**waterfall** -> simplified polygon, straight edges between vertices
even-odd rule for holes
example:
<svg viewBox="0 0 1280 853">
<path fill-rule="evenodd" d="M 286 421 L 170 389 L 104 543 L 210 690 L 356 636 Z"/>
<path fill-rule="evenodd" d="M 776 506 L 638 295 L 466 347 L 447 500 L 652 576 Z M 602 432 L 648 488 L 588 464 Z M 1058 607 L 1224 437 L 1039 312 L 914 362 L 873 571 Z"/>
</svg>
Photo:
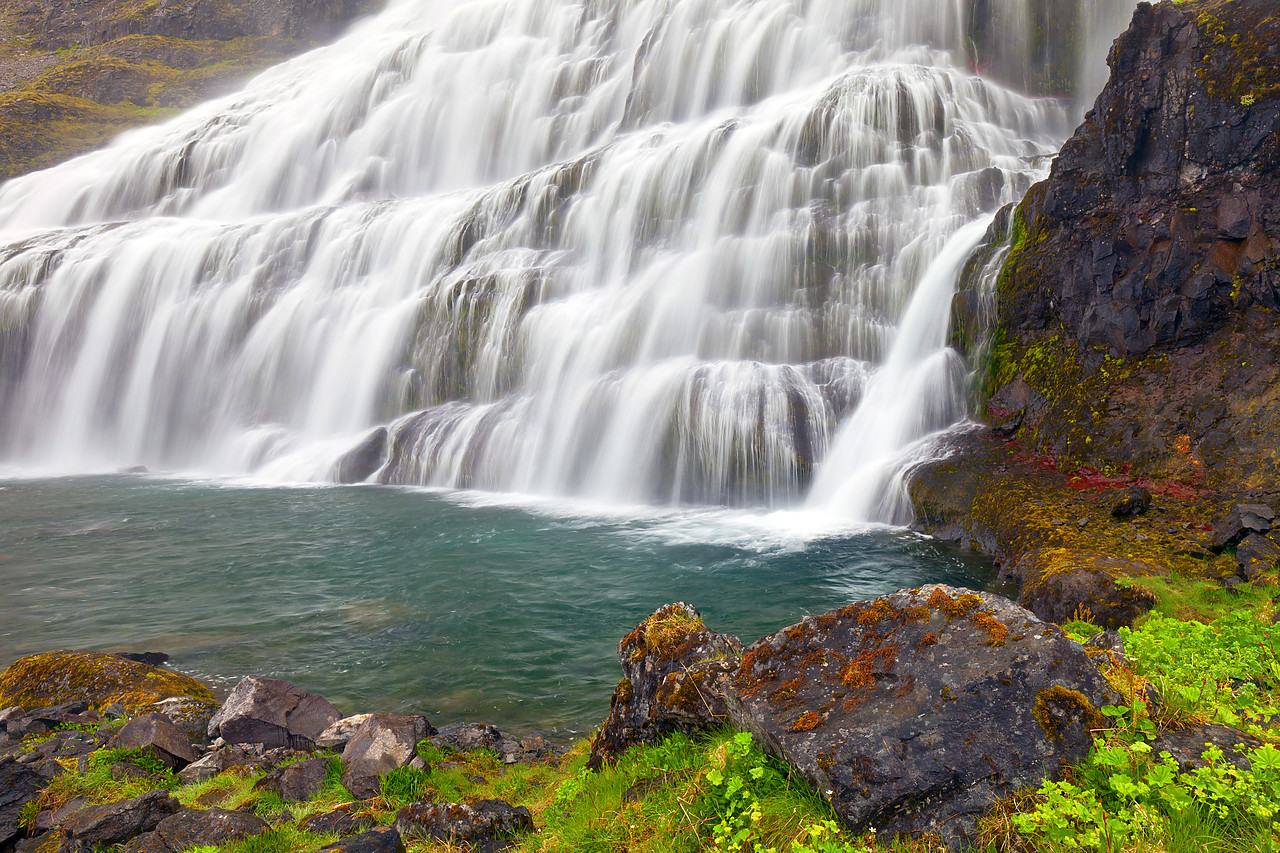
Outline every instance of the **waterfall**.
<svg viewBox="0 0 1280 853">
<path fill-rule="evenodd" d="M 1096 55 L 1116 31 L 1113 2 L 1083 0 L 398 0 L 336 42 L 267 71 L 235 94 L 119 139 L 108 148 L 0 186 L 0 455 L 7 471 L 82 472 L 132 466 L 278 480 L 336 480 L 573 495 L 608 501 L 784 506 L 808 503 L 863 518 L 882 517 L 886 466 L 912 444 L 964 416 L 963 366 L 945 346 L 947 309 L 957 269 L 990 215 L 1042 177 L 1092 87 L 1099 88 Z M 1045 42 L 1044 9 L 1070 13 L 1083 37 L 1067 47 Z"/>
</svg>

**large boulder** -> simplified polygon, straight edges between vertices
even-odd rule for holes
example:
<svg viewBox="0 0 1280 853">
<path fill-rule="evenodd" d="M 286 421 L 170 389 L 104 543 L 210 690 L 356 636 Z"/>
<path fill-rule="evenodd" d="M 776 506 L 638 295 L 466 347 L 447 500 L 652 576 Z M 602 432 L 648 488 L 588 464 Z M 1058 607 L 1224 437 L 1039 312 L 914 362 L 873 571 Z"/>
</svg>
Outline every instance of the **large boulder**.
<svg viewBox="0 0 1280 853">
<path fill-rule="evenodd" d="M 21 658 L 0 674 L 0 707 L 15 705 L 33 708 L 83 701 L 91 708 L 100 711 L 117 702 L 132 714 L 145 705 L 170 697 L 184 697 L 213 702 L 214 696 L 207 686 L 185 675 L 110 654 L 79 650 L 59 650 Z"/>
<path fill-rule="evenodd" d="M 728 712 L 723 695 L 733 676 L 742 647 L 738 638 L 708 630 L 697 610 L 683 601 L 659 608 L 623 638 L 617 649 L 624 676 L 613 693 L 609 714 L 593 741 L 588 766 L 597 767 L 614 760 L 631 745 L 656 741 L 674 732 L 696 733 L 725 722 Z"/>
<path fill-rule="evenodd" d="M 187 735 L 166 716 L 158 713 L 150 713 L 133 718 L 121 728 L 109 744 L 111 749 L 140 749 L 149 751 L 173 770 L 180 770 L 195 761 L 197 757 Z"/>
<path fill-rule="evenodd" d="M 210 737 L 222 737 L 226 742 L 236 744 L 261 744 L 267 748 L 288 747 L 310 749 L 324 730 L 343 716 L 324 698 L 306 692 L 283 681 L 248 676 L 239 683 L 209 723 L 208 733 Z"/>
<path fill-rule="evenodd" d="M 125 842 L 154 829 L 162 820 L 180 809 L 180 803 L 162 788 L 130 800 L 84 808 L 65 819 L 60 826 L 63 849 L 75 853 L 91 851 Z"/>
<path fill-rule="evenodd" d="M 1155 595 L 1144 588 L 1116 582 L 1125 578 L 1164 574 L 1163 570 L 1149 563 L 1098 551 L 1060 548 L 1049 548 L 1034 552 L 1023 559 L 1028 565 L 1018 567 L 1024 580 L 1017 602 L 1045 620 L 1060 623 L 1076 618 L 1083 618 L 1105 629 L 1131 626 L 1138 617 L 1151 610 L 1157 602 Z"/>
<path fill-rule="evenodd" d="M 744 654 L 728 701 L 734 725 L 754 733 L 766 747 L 798 770 L 853 830 L 908 834 L 933 833 L 955 846 L 972 838 L 977 818 L 996 800 L 1039 783 L 1087 755 L 1092 743 L 1090 730 L 1103 725 L 1098 706 L 1114 701 L 1103 676 L 1078 643 L 1003 597 L 934 585 L 848 606 L 785 629 L 750 646 Z"/>
<path fill-rule="evenodd" d="M 522 807 L 514 807 L 502 800 L 486 799 L 470 804 L 448 803 L 418 803 L 408 806 L 397 813 L 395 827 L 403 837 L 471 844 L 493 839 L 506 838 L 532 831 L 534 827 L 529 809 Z"/>
<path fill-rule="evenodd" d="M 138 714 L 157 713 L 163 714 L 189 738 L 192 743 L 206 743 L 209 723 L 219 707 L 217 702 L 184 697 L 173 697 L 149 704 L 138 709 Z"/>
<path fill-rule="evenodd" d="M 152 831 L 136 837 L 122 847 L 121 853 L 178 853 L 195 847 L 220 846 L 232 841 L 259 835 L 271 829 L 269 824 L 257 816 L 241 811 L 232 811 L 215 807 L 207 810 L 185 808 L 162 819 Z"/>
<path fill-rule="evenodd" d="M 370 715 L 355 731 L 343 750 L 342 759 L 343 768 L 342 783 L 352 795 L 361 798 L 369 798 L 379 795 L 381 788 L 381 777 L 390 771 L 406 765 L 414 758 L 417 743 L 435 733 L 435 729 L 422 716 L 378 713 Z"/>
</svg>

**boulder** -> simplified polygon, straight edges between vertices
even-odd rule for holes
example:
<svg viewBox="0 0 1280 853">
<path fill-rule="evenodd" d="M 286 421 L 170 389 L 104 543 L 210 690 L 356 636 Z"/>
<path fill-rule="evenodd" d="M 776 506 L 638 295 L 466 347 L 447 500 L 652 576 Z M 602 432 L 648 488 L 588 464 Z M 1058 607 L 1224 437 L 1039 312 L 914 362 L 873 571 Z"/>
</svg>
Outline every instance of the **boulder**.
<svg viewBox="0 0 1280 853">
<path fill-rule="evenodd" d="M 110 743 L 111 749 L 137 749 L 148 750 L 173 770 L 180 770 L 196 760 L 197 756 L 187 735 L 175 725 L 168 717 L 158 713 L 149 713 L 132 719 L 122 727 Z"/>
<path fill-rule="evenodd" d="M 350 740 L 354 734 L 372 715 L 367 713 L 363 713 L 339 719 L 325 729 L 315 740 L 316 746 L 323 749 L 331 748 L 341 750 Z"/>
<path fill-rule="evenodd" d="M 1223 754 L 1223 760 L 1243 771 L 1248 771 L 1252 765 L 1241 753 L 1240 749 L 1254 749 L 1263 745 L 1261 740 L 1231 727 L 1219 724 L 1205 724 L 1177 730 L 1167 730 L 1160 732 L 1152 742 L 1152 754 L 1157 756 L 1166 751 L 1177 761 L 1181 772 L 1187 772 L 1206 765 L 1203 754 L 1206 749 L 1212 746 L 1220 748 Z"/>
<path fill-rule="evenodd" d="M 363 482 L 384 465 L 388 459 L 390 443 L 388 430 L 384 427 L 378 427 L 372 431 L 356 446 L 339 458 L 334 469 L 334 478 L 338 483 L 349 484 Z"/>
<path fill-rule="evenodd" d="M 723 695 L 732 678 L 742 646 L 738 638 L 708 630 L 697 610 L 683 601 L 659 608 L 622 639 L 617 649 L 624 676 L 612 694 L 609 714 L 592 743 L 589 767 L 613 761 L 633 744 L 654 742 L 678 730 L 690 734 L 721 725 L 729 716 Z"/>
<path fill-rule="evenodd" d="M 214 696 L 207 686 L 188 676 L 109 654 L 75 650 L 61 650 L 29 656 L 16 661 L 0 674 L 0 706 L 16 705 L 35 708 L 63 703 L 84 702 L 88 708 L 100 711 L 117 702 L 132 714 L 144 706 L 165 698 L 182 696 L 213 702 Z"/>
<path fill-rule="evenodd" d="M 19 764 L 14 758 L 0 758 L 0 847 L 4 847 L 19 834 L 18 818 L 24 807 L 37 798 L 42 789 L 55 777 L 63 772 L 63 768 L 55 762 L 50 761 Z"/>
<path fill-rule="evenodd" d="M 472 804 L 444 803 L 416 803 L 397 812 L 395 827 L 403 837 L 471 844 L 494 839 L 504 839 L 532 831 L 534 827 L 529 809 L 522 807 L 514 807 L 501 799 L 485 799 Z"/>
<path fill-rule="evenodd" d="M 341 837 L 347 837 L 370 829 L 373 825 L 373 820 L 368 816 L 352 814 L 352 809 L 364 803 L 347 803 L 339 806 L 331 811 L 311 815 L 302 819 L 301 826 L 306 831 L 319 834 L 331 834 Z"/>
<path fill-rule="evenodd" d="M 1237 504 L 1225 516 L 1214 523 L 1211 538 L 1211 545 L 1214 551 L 1219 552 L 1239 544 L 1250 535 L 1264 535 L 1270 532 L 1276 514 L 1270 507 L 1260 504 Z"/>
<path fill-rule="evenodd" d="M 76 812 L 64 820 L 60 827 L 63 847 L 69 851 L 91 851 L 97 848 L 120 844 L 152 830 L 165 818 L 179 810 L 181 804 L 165 790 L 159 788 L 134 799 L 109 804 L 87 807 Z"/>
<path fill-rule="evenodd" d="M 1020 572 L 1025 579 L 1017 602 L 1045 620 L 1059 623 L 1082 617 L 1106 630 L 1129 626 L 1156 604 L 1156 596 L 1141 587 L 1116 584 L 1122 578 L 1165 573 L 1158 566 L 1142 561 L 1097 551 L 1053 548 L 1033 552 L 1026 557 Z"/>
<path fill-rule="evenodd" d="M 229 842 L 262 834 L 270 829 L 269 823 L 244 811 L 232 811 L 215 807 L 207 810 L 185 808 L 161 820 L 152 831 L 136 837 L 122 847 L 121 853 L 178 853 L 195 847 L 220 846 Z"/>
<path fill-rule="evenodd" d="M 1150 507 L 1152 497 L 1150 491 L 1144 487 L 1136 485 L 1127 488 L 1111 509 L 1111 517 L 1119 519 L 1145 513 Z"/>
<path fill-rule="evenodd" d="M 313 798 L 324 786 L 328 771 L 328 760 L 323 758 L 315 758 L 281 767 L 271 771 L 254 785 L 254 790 L 267 790 L 275 793 L 286 802 L 304 802 Z"/>
<path fill-rule="evenodd" d="M 321 851 L 336 851 L 336 853 L 405 853 L 405 848 L 401 834 L 396 827 L 376 827 L 322 848 Z"/>
<path fill-rule="evenodd" d="M 212 778 L 224 772 L 231 767 L 244 766 L 256 768 L 264 767 L 265 763 L 262 758 L 237 747 L 222 747 L 206 754 L 178 772 L 179 781 L 186 785 Z"/>
<path fill-rule="evenodd" d="M 329 726 L 342 716 L 333 705 L 321 697 L 313 695 L 283 681 L 249 676 L 240 682 L 210 721 L 208 731 L 210 737 L 221 737 L 229 744 L 261 744 L 268 748 L 287 746 L 302 749 L 313 749 L 315 739 Z"/>
<path fill-rule="evenodd" d="M 208 739 L 207 733 L 211 719 L 219 707 L 216 702 L 196 699 L 189 697 L 173 697 L 149 704 L 138 709 L 138 714 L 159 713 L 164 715 L 181 730 L 192 743 L 205 743 Z"/>
<path fill-rule="evenodd" d="M 357 798 L 369 798 L 379 795 L 381 777 L 392 770 L 406 765 L 415 755 L 417 743 L 435 733 L 435 729 L 422 716 L 379 713 L 370 715 L 353 734 L 343 751 L 342 758 L 343 769 L 342 784 Z"/>
<path fill-rule="evenodd" d="M 1006 598 L 933 584 L 853 605 L 796 624 L 752 645 L 744 653 L 728 699 L 734 725 L 752 732 L 768 750 L 793 766 L 830 803 L 847 826 L 857 832 L 876 830 L 884 835 L 933 833 L 953 847 L 973 839 L 977 819 L 995 801 L 1053 777 L 1061 768 L 1085 758 L 1092 744 L 1090 730 L 1104 725 L 1098 706 L 1115 702 L 1102 675 L 1078 643 Z"/>
<path fill-rule="evenodd" d="M 434 735 L 428 739 L 432 745 L 449 752 L 472 752 L 483 749 L 492 751 L 505 763 L 531 762 L 561 754 L 561 750 L 538 735 L 519 738 L 488 723 L 467 723 L 459 722 L 444 726 Z"/>
<path fill-rule="evenodd" d="M 1248 581 L 1252 581 L 1262 575 L 1270 573 L 1280 562 L 1280 546 L 1271 540 L 1255 533 L 1249 533 L 1238 545 L 1236 551 L 1236 559 L 1239 566 L 1239 575 Z"/>
</svg>

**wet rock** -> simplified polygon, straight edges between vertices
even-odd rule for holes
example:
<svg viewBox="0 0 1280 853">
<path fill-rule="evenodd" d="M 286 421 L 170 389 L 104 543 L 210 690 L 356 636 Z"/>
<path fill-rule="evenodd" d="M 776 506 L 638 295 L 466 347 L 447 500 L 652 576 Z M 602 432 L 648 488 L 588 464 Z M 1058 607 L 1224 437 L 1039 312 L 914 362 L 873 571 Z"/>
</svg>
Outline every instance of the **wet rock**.
<svg viewBox="0 0 1280 853">
<path fill-rule="evenodd" d="M 300 749 L 312 749 L 315 739 L 329 726 L 343 716 L 328 701 L 282 681 L 248 676 L 240 682 L 210 721 L 208 731 L 209 737 L 221 737 L 229 744 L 261 744 L 268 748 L 287 746 Z"/>
<path fill-rule="evenodd" d="M 171 659 L 168 654 L 160 652 L 117 652 L 116 655 L 127 660 L 146 664 L 150 666 L 157 667 L 163 666 Z"/>
<path fill-rule="evenodd" d="M 395 828 L 405 837 L 473 844 L 494 839 L 505 839 L 534 830 L 530 812 L 525 807 L 514 807 L 502 800 L 487 799 L 471 804 L 445 803 L 417 803 L 404 808 L 397 814 Z"/>
<path fill-rule="evenodd" d="M 165 716 L 158 713 L 149 713 L 132 719 L 121 728 L 109 745 L 114 749 L 140 749 L 149 751 L 173 770 L 180 770 L 198 758 L 187 735 Z"/>
<path fill-rule="evenodd" d="M 220 846 L 229 842 L 261 834 L 271 829 L 267 822 L 249 813 L 213 807 L 207 810 L 185 808 L 161 820 L 152 831 L 136 837 L 122 848 L 121 853 L 178 853 L 195 847 Z"/>
<path fill-rule="evenodd" d="M 854 605 L 802 622 L 755 643 L 745 651 L 728 700 L 733 721 L 798 770 L 830 802 L 846 825 L 857 832 L 875 828 L 886 838 L 895 833 L 935 833 L 953 846 L 972 840 L 977 819 L 995 801 L 1054 776 L 1061 768 L 1084 758 L 1092 744 L 1090 729 L 1103 724 L 1098 707 L 1115 701 L 1101 673 L 1079 644 L 1005 598 L 934 584 Z"/>
<path fill-rule="evenodd" d="M 1280 546 L 1271 540 L 1255 533 L 1250 533 L 1237 545 L 1236 558 L 1239 568 L 1239 573 L 1246 581 L 1252 581 L 1262 575 L 1272 572 L 1280 561 Z"/>
<path fill-rule="evenodd" d="M 367 798 L 379 795 L 381 777 L 392 770 L 404 766 L 414 757 L 417 743 L 436 731 L 422 716 L 380 713 L 372 715 L 356 730 L 344 749 L 342 756 L 343 771 L 342 784 L 356 797 Z"/>
<path fill-rule="evenodd" d="M 209 723 L 220 706 L 215 702 L 183 697 L 173 697 L 141 707 L 138 712 L 142 714 L 159 713 L 169 718 L 172 723 L 179 728 L 192 743 L 207 743 Z"/>
<path fill-rule="evenodd" d="M 1112 508 L 1110 513 L 1113 518 L 1126 518 L 1145 513 L 1150 508 L 1152 496 L 1149 490 L 1144 487 L 1135 485 L 1127 488 Z"/>
<path fill-rule="evenodd" d="M 1236 546 L 1251 534 L 1264 535 L 1270 532 L 1275 515 L 1274 511 L 1268 506 L 1259 504 L 1238 504 L 1229 511 L 1226 516 L 1214 523 L 1211 538 L 1211 546 L 1214 551 L 1219 553 L 1227 548 Z"/>
<path fill-rule="evenodd" d="M 342 456 L 335 465 L 334 477 L 337 482 L 347 484 L 364 482 L 387 462 L 389 454 L 389 433 L 385 427 L 378 427 L 371 432 L 360 444 Z"/>
<path fill-rule="evenodd" d="M 20 764 L 12 758 L 1 758 L 0 763 L 0 846 L 6 845 L 19 834 L 18 817 L 24 807 L 38 796 L 41 790 L 54 778 L 63 772 L 63 768 L 54 761 Z"/>
<path fill-rule="evenodd" d="M 633 744 L 654 742 L 678 730 L 691 735 L 725 722 L 728 712 L 723 695 L 734 673 L 742 645 L 737 638 L 707 630 L 697 609 L 681 601 L 658 609 L 622 639 L 617 649 L 624 674 L 613 694 L 609 714 L 593 742 L 588 766 L 597 767 L 614 760 Z"/>
<path fill-rule="evenodd" d="M 101 711 L 116 702 L 131 712 L 164 698 L 183 696 L 209 701 L 215 699 L 208 687 L 187 676 L 109 654 L 87 651 L 62 650 L 25 657 L 10 665 L 0 676 L 0 705 L 20 705 L 31 708 L 67 703 L 82 702 L 89 708 Z"/>
<path fill-rule="evenodd" d="M 163 789 L 152 791 L 134 799 L 103 805 L 86 807 L 67 817 L 60 826 L 64 848 L 70 851 L 90 851 L 98 847 L 120 844 L 152 830 L 166 817 L 179 811 L 180 803 Z"/>
<path fill-rule="evenodd" d="M 1152 754 L 1157 756 L 1166 751 L 1176 760 L 1181 771 L 1185 772 L 1207 765 L 1202 753 L 1211 746 L 1221 749 L 1224 760 L 1243 770 L 1250 770 L 1250 763 L 1241 753 L 1240 749 L 1254 749 L 1262 745 L 1262 741 L 1231 727 L 1219 724 L 1207 724 L 1178 730 L 1167 730 L 1160 732 L 1152 742 Z"/>
<path fill-rule="evenodd" d="M 267 774 L 254 785 L 254 790 L 267 790 L 277 794 L 286 802 L 304 802 L 314 797 L 324 785 L 328 770 L 328 759 L 316 758 L 278 768 Z"/>
<path fill-rule="evenodd" d="M 395 827 L 376 827 L 322 848 L 321 851 L 335 851 L 335 853 L 405 853 L 405 848 L 400 831 Z"/>
<path fill-rule="evenodd" d="M 1083 618 L 1107 630 L 1128 626 L 1157 603 L 1155 596 L 1147 590 L 1134 586 L 1117 586 L 1116 581 L 1125 577 L 1162 574 L 1162 570 L 1152 564 L 1100 552 L 1068 549 L 1048 549 L 1030 554 L 1020 572 L 1025 579 L 1017 601 L 1044 620 L 1060 623 L 1077 618 Z"/>
<path fill-rule="evenodd" d="M 353 806 L 362 806 L 363 803 L 343 804 L 329 812 L 319 813 L 303 818 L 301 825 L 306 831 L 319 834 L 333 834 L 343 838 L 368 830 L 374 825 L 371 817 L 352 814 Z"/>
<path fill-rule="evenodd" d="M 238 747 L 222 747 L 206 754 L 178 772 L 179 781 L 186 785 L 212 778 L 232 767 L 242 766 L 256 768 L 265 767 L 266 763 L 258 756 Z"/>
</svg>

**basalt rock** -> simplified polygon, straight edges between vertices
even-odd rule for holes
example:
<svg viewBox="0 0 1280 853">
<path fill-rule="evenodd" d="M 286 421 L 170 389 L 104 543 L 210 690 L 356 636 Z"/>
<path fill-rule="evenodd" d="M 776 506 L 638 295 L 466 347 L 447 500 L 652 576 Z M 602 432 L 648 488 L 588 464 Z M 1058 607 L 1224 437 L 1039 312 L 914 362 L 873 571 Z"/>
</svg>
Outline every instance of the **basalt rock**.
<svg viewBox="0 0 1280 853">
<path fill-rule="evenodd" d="M 225 746 L 205 754 L 178 772 L 179 780 L 184 784 L 189 784 L 210 779 L 233 767 L 248 767 L 258 769 L 265 767 L 265 761 L 260 757 L 242 748 L 231 746 Z"/>
<path fill-rule="evenodd" d="M 109 654 L 89 651 L 60 650 L 35 655 L 19 659 L 0 674 L 0 706 L 20 705 L 29 709 L 81 701 L 96 711 L 118 703 L 131 712 L 151 703 L 170 697 L 186 697 L 206 701 L 215 699 L 209 688 L 188 676 Z"/>
<path fill-rule="evenodd" d="M 206 743 L 209 723 L 219 707 L 216 702 L 185 697 L 174 697 L 146 705 L 139 709 L 139 714 L 156 713 L 163 714 L 189 738 L 192 743 Z"/>
<path fill-rule="evenodd" d="M 485 799 L 471 804 L 449 803 L 417 803 L 403 809 L 397 814 L 395 828 L 405 837 L 457 842 L 472 844 L 493 839 L 507 839 L 533 830 L 532 816 L 526 807 L 514 807 L 500 799 Z"/>
<path fill-rule="evenodd" d="M 331 851 L 335 853 L 405 853 L 405 846 L 400 831 L 394 827 L 376 827 L 322 848 L 321 851 Z"/>
<path fill-rule="evenodd" d="M 1065 767 L 1084 758 L 1092 744 L 1090 730 L 1102 724 L 1099 706 L 1115 701 L 1104 678 L 1079 644 L 1006 599 L 935 584 L 809 618 L 752 645 L 744 652 L 728 701 L 734 725 L 753 732 L 768 749 L 797 769 L 855 832 L 876 829 L 883 835 L 932 833 L 954 847 L 973 839 L 977 817 L 998 799 L 1057 775 Z"/>
<path fill-rule="evenodd" d="M 229 842 L 262 834 L 271 828 L 265 821 L 251 814 L 214 807 L 207 810 L 185 808 L 161 820 L 152 831 L 135 837 L 121 849 L 121 853 L 178 853 L 195 847 L 220 846 Z"/>
<path fill-rule="evenodd" d="M 303 802 L 312 799 L 324 785 L 328 769 L 328 759 L 316 758 L 284 766 L 271 771 L 254 785 L 255 790 L 264 790 L 276 793 L 284 802 Z"/>
<path fill-rule="evenodd" d="M 63 772 L 63 768 L 55 762 L 49 761 L 20 764 L 13 758 L 0 758 L 0 848 L 18 836 L 20 829 L 18 822 L 19 815 L 27 804 L 36 799 L 43 788 L 54 778 Z"/>
<path fill-rule="evenodd" d="M 76 853 L 122 843 L 152 830 L 165 818 L 179 810 L 180 803 L 162 788 L 133 799 L 104 805 L 86 807 L 66 818 L 60 826 L 63 849 Z"/>
<path fill-rule="evenodd" d="M 280 680 L 248 677 L 242 680 L 210 721 L 208 732 L 210 737 L 221 737 L 229 744 L 260 744 L 268 748 L 283 747 L 310 749 L 324 730 L 343 716 L 326 700 Z"/>
<path fill-rule="evenodd" d="M 1116 584 L 1117 580 L 1127 577 L 1164 574 L 1159 567 L 1136 560 L 1093 551 L 1058 549 L 1045 549 L 1025 558 L 1036 565 L 1024 570 L 1027 580 L 1020 592 L 1017 602 L 1045 620 L 1060 623 L 1076 618 L 1082 618 L 1105 629 L 1131 626 L 1137 618 L 1150 610 L 1158 602 L 1154 594 L 1140 587 Z"/>
<path fill-rule="evenodd" d="M 1276 513 L 1268 506 L 1260 504 L 1237 504 L 1225 516 L 1214 523 L 1212 532 L 1211 547 L 1217 552 L 1237 545 L 1251 535 L 1264 535 L 1270 532 Z"/>
<path fill-rule="evenodd" d="M 444 726 L 427 740 L 434 746 L 449 752 L 472 752 L 483 749 L 493 751 L 505 763 L 531 762 L 561 754 L 561 750 L 540 736 L 519 738 L 490 724 L 458 722 Z"/>
<path fill-rule="evenodd" d="M 180 770 L 195 761 L 197 757 L 186 734 L 167 717 L 158 713 L 150 713 L 133 718 L 122 727 L 110 744 L 111 749 L 140 749 L 149 751 L 175 771 Z"/>
<path fill-rule="evenodd" d="M 740 640 L 707 629 L 698 611 L 682 601 L 659 608 L 622 639 L 617 649 L 624 674 L 612 696 L 609 714 L 592 744 L 589 766 L 597 767 L 615 759 L 631 745 L 656 741 L 676 731 L 694 734 L 726 721 L 728 712 L 724 697 L 741 652 Z"/>
<path fill-rule="evenodd" d="M 1262 575 L 1271 573 L 1280 562 L 1280 546 L 1270 539 L 1251 533 L 1237 546 L 1236 557 L 1240 569 L 1239 575 L 1248 581 L 1252 581 Z"/>
<path fill-rule="evenodd" d="M 414 757 L 417 743 L 436 731 L 422 716 L 381 713 L 369 715 L 354 733 L 343 750 L 342 759 L 343 768 L 342 783 L 355 797 L 367 798 L 379 795 L 381 776 L 407 764 Z"/>
<path fill-rule="evenodd" d="M 373 825 L 372 818 L 353 813 L 354 808 L 364 804 L 358 802 L 341 805 L 331 811 L 311 815 L 302 819 L 301 825 L 306 831 L 321 834 L 333 834 L 343 838 L 369 830 Z"/>
</svg>

